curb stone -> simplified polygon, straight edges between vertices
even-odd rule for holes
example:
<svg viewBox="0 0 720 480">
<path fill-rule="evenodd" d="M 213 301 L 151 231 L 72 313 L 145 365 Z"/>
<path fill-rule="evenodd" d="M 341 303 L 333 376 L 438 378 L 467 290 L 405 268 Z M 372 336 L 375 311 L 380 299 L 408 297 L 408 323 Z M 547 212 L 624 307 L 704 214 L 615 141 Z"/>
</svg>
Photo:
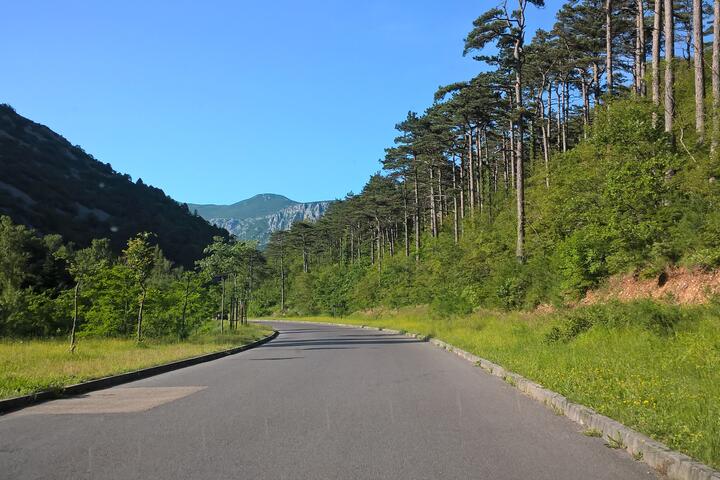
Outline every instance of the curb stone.
<svg viewBox="0 0 720 480">
<path fill-rule="evenodd" d="M 214 360 L 248 350 L 268 342 L 280 334 L 275 329 L 272 334 L 251 343 L 230 349 L 180 360 L 173 362 L 124 373 L 101 378 L 67 386 L 54 390 L 46 390 L 23 396 L 0 400 L 0 415 L 24 408 L 31 405 L 59 398 L 63 396 L 80 394 L 103 389 L 194 365 Z"/>
<path fill-rule="evenodd" d="M 379 327 L 361 326 L 337 323 L 309 322 L 286 320 L 266 320 L 277 322 L 302 323 L 367 329 L 403 335 L 425 341 L 437 347 L 453 353 L 485 370 L 490 374 L 500 378 L 533 399 L 543 404 L 557 413 L 565 416 L 584 427 L 602 432 L 602 439 L 618 445 L 640 461 L 650 466 L 671 480 L 720 480 L 720 472 L 682 453 L 673 450 L 661 443 L 583 405 L 571 402 L 565 397 L 502 367 L 490 361 L 437 339 L 424 335 Z"/>
</svg>

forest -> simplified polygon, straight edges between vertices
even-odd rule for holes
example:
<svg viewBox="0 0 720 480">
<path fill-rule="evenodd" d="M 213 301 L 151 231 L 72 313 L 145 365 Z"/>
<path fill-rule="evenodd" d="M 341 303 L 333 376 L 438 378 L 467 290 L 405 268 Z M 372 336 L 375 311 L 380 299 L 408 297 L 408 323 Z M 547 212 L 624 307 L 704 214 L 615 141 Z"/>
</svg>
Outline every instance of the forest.
<svg viewBox="0 0 720 480">
<path fill-rule="evenodd" d="M 426 112 L 411 112 L 395 126 L 398 135 L 381 160 L 382 170 L 371 177 L 361 192 L 334 203 L 320 222 L 295 224 L 289 232 L 275 232 L 266 253 L 271 276 L 254 295 L 257 313 L 322 314 L 338 315 L 378 307 L 394 308 L 424 304 L 440 315 L 466 314 L 478 308 L 533 309 L 540 305 L 569 306 L 614 274 L 631 273 L 640 278 L 660 278 L 667 267 L 680 266 L 712 270 L 720 264 L 720 191 L 717 183 L 720 88 L 718 6 L 695 1 L 573 0 L 563 4 L 551 31 L 526 32 L 526 16 L 544 5 L 542 1 L 505 2 L 477 17 L 467 35 L 463 54 L 479 61 L 477 77 L 438 88 Z"/>
<path fill-rule="evenodd" d="M 114 255 L 108 239 L 94 239 L 88 247 L 81 248 L 55 234 L 41 236 L 27 226 L 14 224 L 8 216 L 1 216 L 0 224 L 0 337 L 36 338 L 68 336 L 71 350 L 75 349 L 78 337 L 133 337 L 140 343 L 146 338 L 171 338 L 183 340 L 196 333 L 232 330 L 247 323 L 247 303 L 254 278 L 258 278 L 265 263 L 254 244 L 227 240 L 219 235 L 205 250 L 203 258 L 197 261 L 194 269 L 184 269 L 165 258 L 154 233 L 143 232 L 130 239 L 120 255 Z"/>
</svg>

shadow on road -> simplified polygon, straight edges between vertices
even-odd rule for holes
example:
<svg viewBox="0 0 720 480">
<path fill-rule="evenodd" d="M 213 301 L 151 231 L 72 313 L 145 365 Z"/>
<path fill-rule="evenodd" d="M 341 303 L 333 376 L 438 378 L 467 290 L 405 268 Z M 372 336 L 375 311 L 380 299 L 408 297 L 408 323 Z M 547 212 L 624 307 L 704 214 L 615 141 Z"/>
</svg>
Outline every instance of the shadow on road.
<svg viewBox="0 0 720 480">
<path fill-rule="evenodd" d="M 337 338 L 311 339 L 306 340 L 298 339 L 289 339 L 287 340 L 277 339 L 265 345 L 263 348 L 294 347 L 307 347 L 328 346 L 343 347 L 363 345 L 369 345 L 408 344 L 421 343 L 420 340 L 408 338 L 389 338 L 383 339 L 374 337 L 365 340 L 353 338 L 347 338 L 339 337 Z"/>
</svg>

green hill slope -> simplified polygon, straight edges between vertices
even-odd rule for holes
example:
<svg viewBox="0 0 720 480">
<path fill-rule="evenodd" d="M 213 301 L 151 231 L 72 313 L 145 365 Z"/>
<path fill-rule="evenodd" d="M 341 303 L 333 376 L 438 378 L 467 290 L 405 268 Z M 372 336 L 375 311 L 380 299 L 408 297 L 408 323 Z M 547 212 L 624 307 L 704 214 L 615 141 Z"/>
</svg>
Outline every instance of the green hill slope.
<svg viewBox="0 0 720 480">
<path fill-rule="evenodd" d="M 134 183 L 129 175 L 118 174 L 110 165 L 98 161 L 78 146 L 74 146 L 57 133 L 18 114 L 9 106 L 3 104 L 0 108 L 0 214 L 7 214 L 16 222 L 30 226 L 42 233 L 59 233 L 67 240 L 82 245 L 88 244 L 92 238 L 109 238 L 114 249 L 118 252 L 130 237 L 141 231 L 150 231 L 157 234 L 159 243 L 168 258 L 183 265 L 192 265 L 215 235 L 227 235 L 224 231 L 191 214 L 187 206 L 174 201 L 160 189 L 144 184 L 140 178 Z"/>
</svg>

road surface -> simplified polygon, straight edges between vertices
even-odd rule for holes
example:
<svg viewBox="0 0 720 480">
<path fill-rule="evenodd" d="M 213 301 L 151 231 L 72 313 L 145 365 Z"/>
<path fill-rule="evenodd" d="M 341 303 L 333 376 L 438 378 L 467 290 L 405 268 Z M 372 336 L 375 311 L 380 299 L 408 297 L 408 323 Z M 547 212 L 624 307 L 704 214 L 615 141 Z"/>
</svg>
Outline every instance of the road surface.
<svg viewBox="0 0 720 480">
<path fill-rule="evenodd" d="M 649 468 L 623 452 L 605 447 L 601 439 L 582 436 L 579 426 L 530 399 L 503 382 L 451 354 L 413 339 L 387 333 L 342 327 L 276 323 L 281 336 L 264 346 L 236 355 L 75 398 L 50 402 L 0 417 L 0 478 L 5 479 L 348 479 L 465 479 L 512 480 L 524 479 L 575 480 L 656 478 Z"/>
</svg>

